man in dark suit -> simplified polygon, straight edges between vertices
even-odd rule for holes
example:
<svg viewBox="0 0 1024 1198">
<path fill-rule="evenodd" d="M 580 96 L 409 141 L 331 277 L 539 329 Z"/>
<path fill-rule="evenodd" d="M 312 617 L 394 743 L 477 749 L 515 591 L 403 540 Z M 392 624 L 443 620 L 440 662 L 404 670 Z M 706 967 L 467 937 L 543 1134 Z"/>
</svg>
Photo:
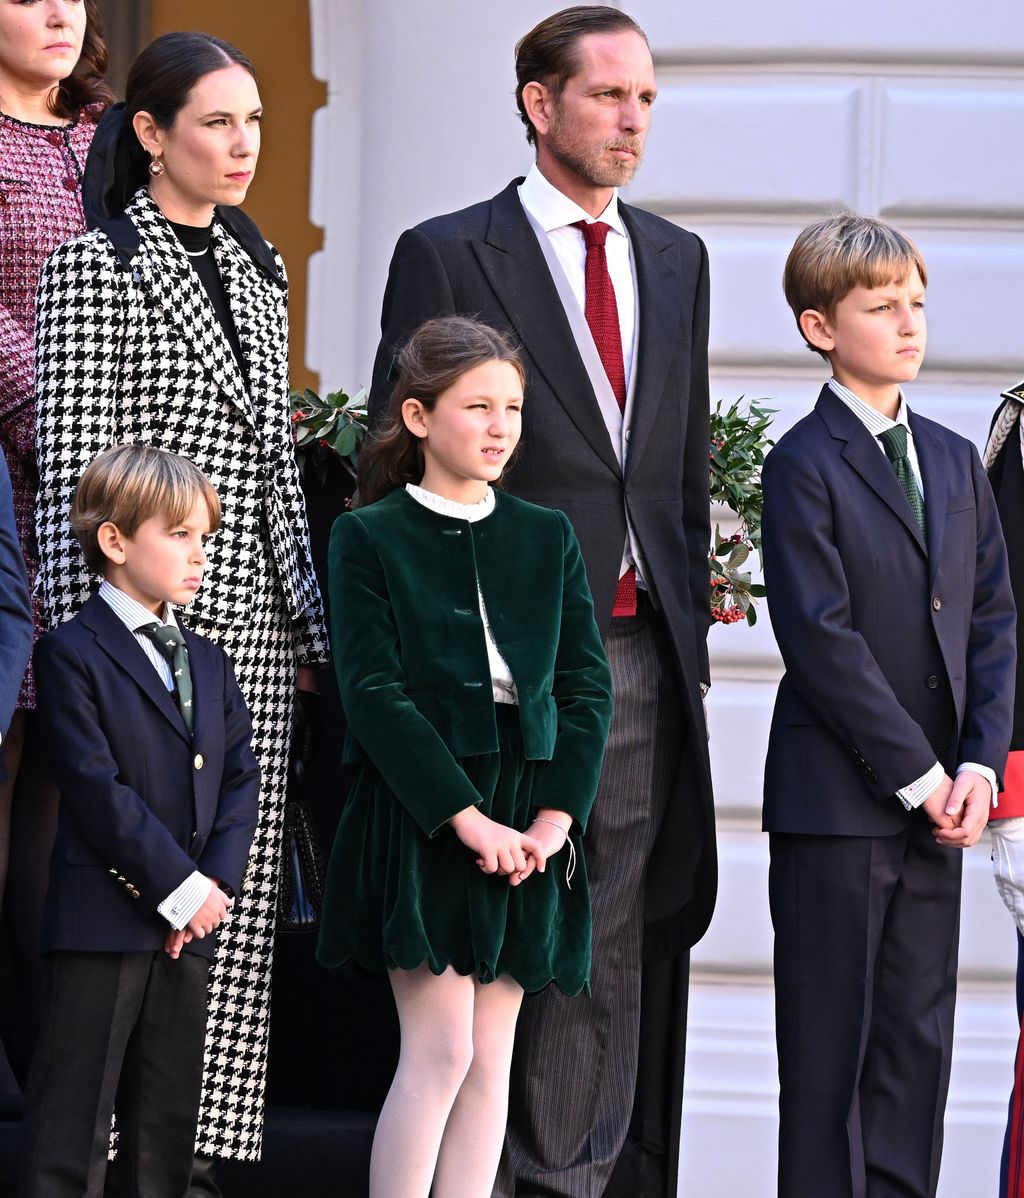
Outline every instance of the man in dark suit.
<svg viewBox="0 0 1024 1198">
<path fill-rule="evenodd" d="M 170 607 L 192 599 L 203 577 L 206 537 L 219 523 L 220 503 L 209 481 L 185 458 L 141 445 L 126 445 L 104 452 L 83 472 L 70 515 L 90 567 L 106 578 L 77 615 L 40 639 L 35 655 L 38 707 L 61 797 L 42 938 L 46 961 L 46 998 L 26 1099 L 26 1130 L 19 1198 L 70 1198 L 74 1195 L 183 1194 L 190 1188 L 207 1017 L 207 974 L 217 928 L 240 893 L 258 811 L 259 768 L 251 747 L 252 725 L 224 650 L 179 626 Z M 104 1190 L 111 1116 L 116 1107 L 120 1133 L 117 1180 Z"/>
<path fill-rule="evenodd" d="M 651 55 L 642 29 L 616 8 L 582 6 L 561 11 L 538 25 L 517 46 L 517 101 L 537 165 L 490 200 L 426 222 L 402 234 L 391 263 L 371 395 L 374 418 L 386 411 L 395 349 L 427 318 L 453 313 L 477 317 L 519 338 L 528 374 L 519 457 L 505 477 L 512 493 L 565 511 L 579 537 L 612 670 L 616 710 L 586 846 L 594 909 L 592 996 L 570 1000 L 551 992 L 527 1001 L 520 1019 L 510 1097 L 510 1127 L 497 1193 L 525 1195 L 675 1194 L 682 1085 L 689 950 L 711 920 L 717 879 L 713 808 L 701 692 L 708 686 L 708 274 L 705 247 L 692 233 L 618 201 L 617 188 L 631 179 L 641 159 L 656 89 Z"/>
<path fill-rule="evenodd" d="M 0 736 L 6 736 L 16 704 L 21 684 L 31 653 L 33 626 L 27 579 L 16 531 L 11 484 L 5 458 L 0 451 Z M 0 756 L 0 782 L 6 777 L 2 756 Z"/>
<path fill-rule="evenodd" d="M 833 372 L 813 411 L 781 439 L 764 464 L 763 552 L 773 628 L 785 662 L 771 729 L 765 775 L 764 826 L 770 834 L 770 901 L 775 937 L 776 1028 L 780 1079 L 779 1198 L 933 1198 L 937 1186 L 953 1036 L 962 850 L 980 838 L 1007 757 L 1014 695 L 1015 621 L 1004 545 L 990 488 L 976 450 L 966 439 L 908 409 L 900 386 L 915 379 L 925 350 L 924 263 L 914 244 L 885 223 L 845 213 L 810 225 L 797 239 L 786 266 L 786 294 L 807 344 L 828 358 Z"/>
</svg>

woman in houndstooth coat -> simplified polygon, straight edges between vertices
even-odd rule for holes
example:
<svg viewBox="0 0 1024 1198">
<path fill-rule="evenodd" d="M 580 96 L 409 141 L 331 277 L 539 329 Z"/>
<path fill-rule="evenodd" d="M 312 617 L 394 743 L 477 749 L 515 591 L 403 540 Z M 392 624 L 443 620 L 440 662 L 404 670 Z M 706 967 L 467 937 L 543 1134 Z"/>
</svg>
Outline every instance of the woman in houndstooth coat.
<svg viewBox="0 0 1024 1198">
<path fill-rule="evenodd" d="M 222 528 L 211 541 L 205 585 L 186 614 L 189 625 L 226 648 L 251 712 L 263 778 L 259 822 L 243 893 L 224 928 L 211 978 L 209 1023 L 194 1193 L 217 1193 L 214 1183 L 200 1183 L 214 1157 L 258 1159 L 260 1149 L 278 853 L 295 685 L 314 690 L 312 670 L 328 658 L 322 606 L 310 559 L 306 518 L 290 436 L 287 369 L 287 290 L 282 261 L 235 206 L 243 198 L 258 156 L 260 102 L 251 66 L 238 50 L 205 34 L 165 34 L 138 57 L 128 78 L 126 103 L 112 108 L 98 129 L 85 176 L 86 212 L 94 231 L 59 248 L 46 263 L 37 297 L 37 372 L 40 485 L 37 519 L 42 600 L 50 624 L 68 619 L 94 587 L 67 520 L 76 479 L 98 451 L 120 442 L 142 442 L 189 456 L 208 475 L 223 501 Z"/>
</svg>

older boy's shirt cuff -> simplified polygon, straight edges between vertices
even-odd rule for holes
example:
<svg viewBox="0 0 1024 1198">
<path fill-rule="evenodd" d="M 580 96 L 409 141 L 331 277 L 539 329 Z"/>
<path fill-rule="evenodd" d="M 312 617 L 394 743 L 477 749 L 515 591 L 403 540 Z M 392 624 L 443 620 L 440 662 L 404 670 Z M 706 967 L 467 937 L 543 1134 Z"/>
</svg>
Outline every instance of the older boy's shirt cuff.
<svg viewBox="0 0 1024 1198">
<path fill-rule="evenodd" d="M 905 787 L 898 789 L 896 793 L 903 806 L 908 810 L 919 808 L 942 780 L 944 773 L 943 765 L 937 761 L 927 773 Z"/>
<path fill-rule="evenodd" d="M 998 788 L 996 776 L 994 770 L 989 767 L 973 762 L 964 762 L 959 765 L 957 769 L 957 775 L 964 771 L 969 770 L 982 776 L 990 784 L 992 791 L 992 808 L 998 808 Z"/>
<path fill-rule="evenodd" d="M 175 930 L 184 930 L 206 900 L 213 886 L 211 880 L 199 871 L 195 871 L 157 906 L 157 910 Z"/>
</svg>

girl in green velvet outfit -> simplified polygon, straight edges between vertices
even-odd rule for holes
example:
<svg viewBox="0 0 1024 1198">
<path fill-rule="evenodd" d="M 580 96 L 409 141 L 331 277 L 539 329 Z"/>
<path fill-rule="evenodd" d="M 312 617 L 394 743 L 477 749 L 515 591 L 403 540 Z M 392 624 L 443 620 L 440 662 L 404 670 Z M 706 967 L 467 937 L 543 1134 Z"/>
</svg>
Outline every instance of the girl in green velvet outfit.
<svg viewBox="0 0 1024 1198">
<path fill-rule="evenodd" d="M 378 1123 L 371 1160 L 370 1198 L 488 1198 L 496 1172 L 504 1131 L 514 1030 L 523 994 L 553 983 L 572 996 L 587 987 L 590 959 L 590 905 L 580 838 L 595 794 L 611 712 L 610 679 L 578 546 L 566 516 L 493 490 L 520 437 L 524 371 L 507 338 L 474 321 L 451 316 L 422 325 L 402 351 L 389 422 L 361 451 L 359 486 L 365 506 L 336 521 L 329 554 L 335 664 L 349 729 L 345 758 L 361 767 L 341 818 L 330 862 L 318 954 L 323 965 L 388 969 L 401 1025 L 401 1061 Z"/>
</svg>

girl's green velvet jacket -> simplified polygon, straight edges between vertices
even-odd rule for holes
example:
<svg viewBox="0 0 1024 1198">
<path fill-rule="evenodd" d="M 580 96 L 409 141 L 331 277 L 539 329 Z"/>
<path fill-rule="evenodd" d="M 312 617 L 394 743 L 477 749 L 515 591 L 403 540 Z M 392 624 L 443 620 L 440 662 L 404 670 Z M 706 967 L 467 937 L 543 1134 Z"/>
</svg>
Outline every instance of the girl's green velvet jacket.
<svg viewBox="0 0 1024 1198">
<path fill-rule="evenodd" d="M 611 682 L 578 543 L 565 515 L 498 492 L 492 515 L 474 523 L 429 511 L 401 488 L 373 505 L 342 515 L 333 527 L 329 557 L 334 659 L 348 726 L 345 761 L 371 762 L 426 835 L 435 835 L 452 816 L 480 799 L 456 759 L 499 751 L 486 638 L 477 595 L 478 581 L 495 641 L 515 680 L 525 758 L 547 763 L 534 790 L 535 805 L 567 811 L 584 827 L 596 792 L 612 708 Z"/>
</svg>

